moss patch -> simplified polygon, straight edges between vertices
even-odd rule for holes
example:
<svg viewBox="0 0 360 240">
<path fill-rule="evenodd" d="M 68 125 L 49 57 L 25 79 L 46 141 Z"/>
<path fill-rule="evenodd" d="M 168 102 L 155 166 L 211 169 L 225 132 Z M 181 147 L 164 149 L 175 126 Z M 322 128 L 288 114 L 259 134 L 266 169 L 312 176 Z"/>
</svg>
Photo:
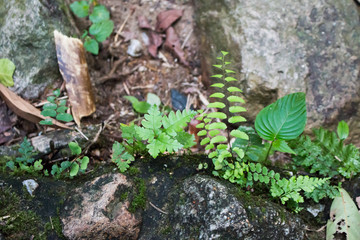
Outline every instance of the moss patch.
<svg viewBox="0 0 360 240">
<path fill-rule="evenodd" d="M 130 206 L 128 210 L 133 213 L 137 210 L 141 208 L 141 209 L 145 209 L 147 197 L 146 199 L 146 189 L 145 182 L 143 179 L 139 178 L 135 178 L 134 181 L 136 188 L 136 193 L 133 198 L 130 204 Z"/>
</svg>

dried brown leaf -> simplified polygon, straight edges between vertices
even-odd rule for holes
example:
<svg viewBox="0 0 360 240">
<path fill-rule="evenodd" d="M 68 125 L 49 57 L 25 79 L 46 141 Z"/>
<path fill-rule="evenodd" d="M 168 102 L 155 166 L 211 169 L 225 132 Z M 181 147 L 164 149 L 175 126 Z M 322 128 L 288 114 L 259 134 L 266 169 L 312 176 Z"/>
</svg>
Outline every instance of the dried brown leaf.
<svg viewBox="0 0 360 240">
<path fill-rule="evenodd" d="M 179 58 L 180 62 L 187 66 L 189 65 L 185 58 L 185 55 L 182 49 L 181 50 L 181 45 L 178 36 L 175 31 L 174 28 L 170 27 L 166 30 L 166 41 L 165 39 L 164 47 L 174 54 L 175 56 Z"/>
<path fill-rule="evenodd" d="M 148 21 L 146 17 L 142 15 L 143 16 L 139 16 L 138 19 L 138 24 L 140 28 L 145 29 L 151 29 L 151 26 Z"/>
<path fill-rule="evenodd" d="M 80 126 L 80 121 L 82 117 L 91 115 L 96 110 L 94 96 L 87 65 L 85 51 L 83 44 L 79 39 L 68 37 L 60 33 L 55 30 L 54 33 L 59 69 L 66 83 L 66 88 L 70 103 L 72 107 L 72 114 L 77 125 Z"/>
<path fill-rule="evenodd" d="M 155 30 L 158 32 L 163 32 L 167 30 L 171 25 L 183 15 L 183 10 L 170 10 L 159 13 L 157 16 L 157 21 Z"/>
<path fill-rule="evenodd" d="M 46 119 L 45 117 L 41 115 L 41 111 L 30 104 L 30 103 L 23 99 L 7 88 L 4 85 L 0 84 L 0 95 L 6 103 L 9 108 L 16 114 L 21 117 L 31 122 L 35 123 L 39 123 L 39 121 Z M 54 119 L 52 119 L 52 121 L 55 127 L 67 129 L 71 129 L 71 128 L 59 122 Z"/>
<path fill-rule="evenodd" d="M 162 45 L 163 41 L 162 37 L 158 33 L 151 31 L 149 34 L 150 45 L 148 46 L 148 50 L 151 55 L 155 58 L 157 58 L 158 52 L 158 48 Z"/>
</svg>

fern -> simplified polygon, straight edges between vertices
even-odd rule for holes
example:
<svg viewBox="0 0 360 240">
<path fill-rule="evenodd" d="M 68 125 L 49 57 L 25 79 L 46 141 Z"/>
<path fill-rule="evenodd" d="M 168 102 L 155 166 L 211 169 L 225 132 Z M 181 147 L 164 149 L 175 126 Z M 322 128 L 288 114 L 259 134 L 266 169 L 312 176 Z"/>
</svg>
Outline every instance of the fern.
<svg viewBox="0 0 360 240">
<path fill-rule="evenodd" d="M 116 164 L 120 171 L 120 172 L 124 172 L 129 168 L 129 164 L 133 161 L 135 160 L 133 155 L 126 151 L 125 147 L 120 143 L 116 141 L 115 142 L 113 145 L 113 150 L 112 161 Z"/>
</svg>

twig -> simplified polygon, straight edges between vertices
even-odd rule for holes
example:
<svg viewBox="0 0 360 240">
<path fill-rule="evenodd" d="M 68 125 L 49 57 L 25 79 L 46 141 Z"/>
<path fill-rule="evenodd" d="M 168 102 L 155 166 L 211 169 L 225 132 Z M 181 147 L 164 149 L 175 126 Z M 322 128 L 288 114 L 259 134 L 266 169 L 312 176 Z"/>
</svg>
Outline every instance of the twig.
<svg viewBox="0 0 360 240">
<path fill-rule="evenodd" d="M 89 140 L 87 136 L 79 129 L 75 126 L 75 129 L 88 141 Z"/>
<path fill-rule="evenodd" d="M 168 213 L 157 207 L 152 203 L 150 202 L 148 203 L 155 209 L 160 212 L 164 214 L 168 214 Z"/>
<path fill-rule="evenodd" d="M 188 34 L 185 39 L 182 45 L 181 44 L 181 48 L 182 50 L 189 39 L 193 31 L 193 28 Z"/>
<path fill-rule="evenodd" d="M 134 13 L 135 9 L 134 7 L 127 16 L 123 23 L 118 30 L 115 36 L 114 41 L 116 47 L 118 42 L 118 37 L 121 33 L 130 16 Z"/>
<path fill-rule="evenodd" d="M 152 84 L 148 84 L 150 85 L 141 86 L 137 86 L 131 87 L 131 90 L 140 89 L 152 88 L 155 86 Z"/>
<path fill-rule="evenodd" d="M 52 227 L 53 230 L 54 228 L 54 226 L 53 225 L 51 216 L 49 216 L 51 225 Z"/>
</svg>

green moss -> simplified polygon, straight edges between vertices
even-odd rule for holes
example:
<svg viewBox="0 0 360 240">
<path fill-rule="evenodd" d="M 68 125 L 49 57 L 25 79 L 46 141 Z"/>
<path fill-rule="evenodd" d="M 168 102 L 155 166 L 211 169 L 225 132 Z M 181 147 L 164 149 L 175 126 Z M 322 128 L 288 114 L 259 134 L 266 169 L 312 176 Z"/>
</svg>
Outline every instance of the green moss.
<svg viewBox="0 0 360 240">
<path fill-rule="evenodd" d="M 62 228 L 61 221 L 59 216 L 55 216 L 57 217 L 52 218 L 52 225 L 54 228 L 54 229 L 58 236 L 59 237 L 62 239 L 66 239 L 62 232 Z"/>
<path fill-rule="evenodd" d="M 134 176 L 140 173 L 140 172 L 139 168 L 134 167 L 130 167 L 127 172 L 129 172 L 127 173 L 131 176 Z"/>
<path fill-rule="evenodd" d="M 129 192 L 127 191 L 123 193 L 120 195 L 120 200 L 121 202 L 125 201 L 128 197 Z"/>
<path fill-rule="evenodd" d="M 172 227 L 170 226 L 168 226 L 166 227 L 162 229 L 161 229 L 160 233 L 161 231 L 161 234 L 166 235 L 170 234 L 172 231 Z"/>
<path fill-rule="evenodd" d="M 133 213 L 137 210 L 141 208 L 141 209 L 145 209 L 146 203 L 146 189 L 145 182 L 143 179 L 139 178 L 135 178 L 134 181 L 136 188 L 136 193 L 133 198 L 130 204 L 129 211 Z"/>
</svg>

